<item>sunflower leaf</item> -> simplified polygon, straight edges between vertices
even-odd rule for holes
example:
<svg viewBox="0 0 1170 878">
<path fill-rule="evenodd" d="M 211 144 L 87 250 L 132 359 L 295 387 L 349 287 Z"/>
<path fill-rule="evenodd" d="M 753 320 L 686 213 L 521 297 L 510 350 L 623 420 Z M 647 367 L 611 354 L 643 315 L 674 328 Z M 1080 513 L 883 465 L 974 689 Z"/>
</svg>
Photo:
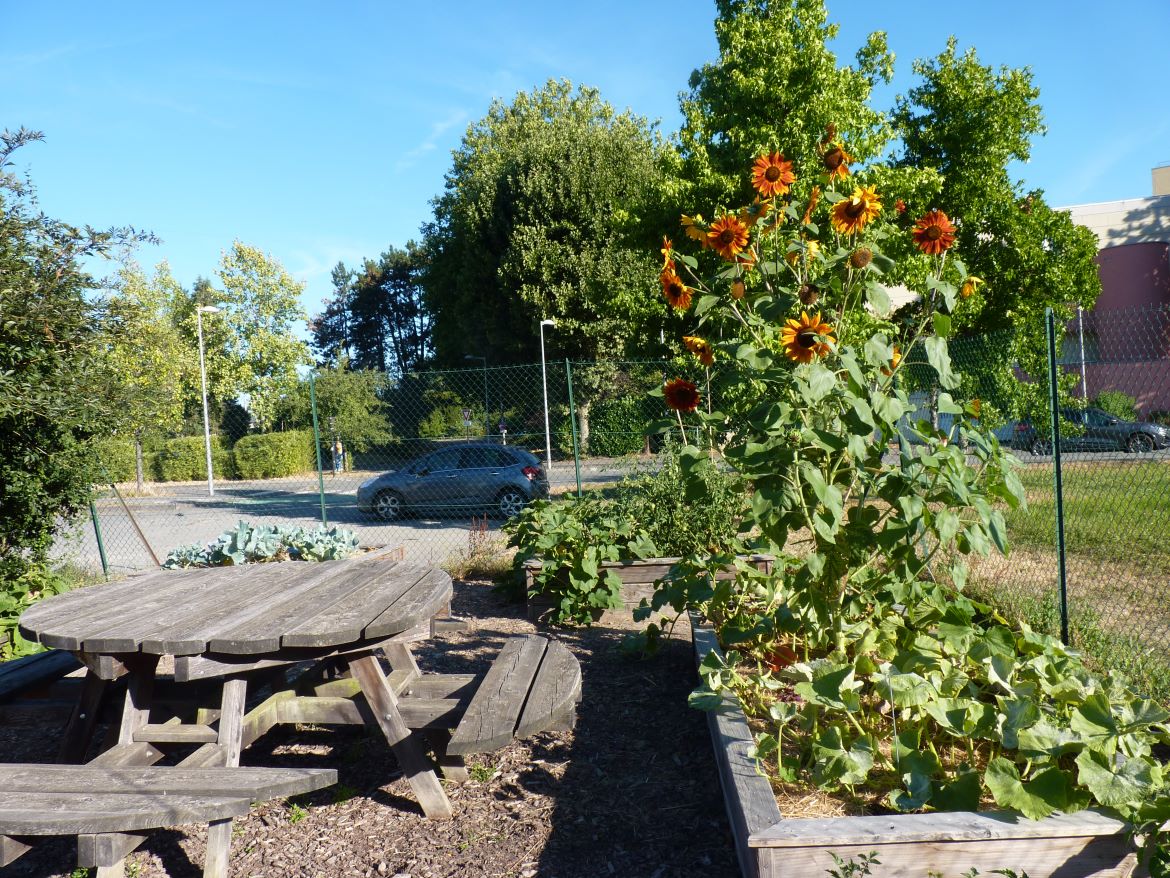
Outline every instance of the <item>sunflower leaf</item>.
<svg viewBox="0 0 1170 878">
<path fill-rule="evenodd" d="M 956 388 L 959 383 L 959 379 L 952 370 L 952 366 L 946 339 L 939 336 L 930 336 L 923 341 L 929 363 L 938 374 L 940 384 L 944 387 L 950 389 Z"/>
</svg>

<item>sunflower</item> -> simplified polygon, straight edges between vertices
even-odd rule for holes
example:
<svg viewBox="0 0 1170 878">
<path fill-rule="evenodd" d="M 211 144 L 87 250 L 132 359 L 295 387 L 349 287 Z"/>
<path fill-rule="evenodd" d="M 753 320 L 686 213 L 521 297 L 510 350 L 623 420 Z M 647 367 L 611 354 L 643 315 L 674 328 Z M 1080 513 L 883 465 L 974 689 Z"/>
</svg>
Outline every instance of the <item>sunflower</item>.
<svg viewBox="0 0 1170 878">
<path fill-rule="evenodd" d="M 848 163 L 853 161 L 853 157 L 845 151 L 839 142 L 832 142 L 822 155 L 822 162 L 828 173 L 829 180 L 843 179 L 850 174 Z"/>
<path fill-rule="evenodd" d="M 881 203 L 875 190 L 867 187 L 857 187 L 850 197 L 837 202 L 833 207 L 831 218 L 832 227 L 838 232 L 844 234 L 852 234 L 860 231 L 881 212 Z"/>
<path fill-rule="evenodd" d="M 725 215 L 713 223 L 707 233 L 707 245 L 713 248 L 726 260 L 733 260 L 737 254 L 746 248 L 748 240 L 748 229 L 735 215 Z"/>
<path fill-rule="evenodd" d="M 673 249 L 671 240 L 664 236 L 663 239 L 663 246 L 661 250 L 663 257 L 663 270 L 669 269 L 673 270 L 674 264 L 672 257 L 672 253 Z"/>
<path fill-rule="evenodd" d="M 969 275 L 964 281 L 960 289 L 960 296 L 965 299 L 971 297 L 977 290 L 979 286 L 985 284 L 982 279 L 973 275 Z"/>
<path fill-rule="evenodd" d="M 692 300 L 692 291 L 672 269 L 662 271 L 660 279 L 664 296 L 670 305 L 677 310 L 684 311 L 689 308 Z"/>
<path fill-rule="evenodd" d="M 814 285 L 805 283 L 801 285 L 798 290 L 798 298 L 803 305 L 810 307 L 816 304 L 819 299 L 820 293 L 819 289 Z"/>
<path fill-rule="evenodd" d="M 780 152 L 774 152 L 769 155 L 760 156 L 755 161 L 752 171 L 752 183 L 756 190 L 764 197 L 770 197 L 786 194 L 796 178 L 792 170 L 792 163 L 786 160 Z"/>
<path fill-rule="evenodd" d="M 695 384 L 680 378 L 675 378 L 665 384 L 664 389 L 664 396 L 667 406 L 673 410 L 681 412 L 692 412 L 698 407 L 700 400 L 700 395 Z"/>
<path fill-rule="evenodd" d="M 864 268 L 870 264 L 873 257 L 873 253 L 871 249 L 867 247 L 859 247 L 850 253 L 849 262 L 854 269 L 860 269 Z"/>
<path fill-rule="evenodd" d="M 819 243 L 815 240 L 809 239 L 801 239 L 801 245 L 803 245 L 803 255 L 804 263 L 807 265 L 816 258 L 819 253 L 820 247 Z M 785 255 L 785 259 L 789 264 L 795 268 L 800 261 L 802 256 L 801 250 L 798 246 L 797 249 L 792 249 Z"/>
<path fill-rule="evenodd" d="M 892 355 L 889 366 L 881 369 L 882 374 L 886 376 L 891 376 L 893 372 L 898 366 L 902 359 L 901 349 L 899 345 L 893 344 Z"/>
<path fill-rule="evenodd" d="M 922 252 L 931 255 L 939 255 L 954 245 L 955 237 L 955 227 L 943 211 L 935 209 L 930 211 L 917 221 L 912 234 L 915 243 Z"/>
<path fill-rule="evenodd" d="M 822 321 L 820 311 L 811 319 L 806 312 L 802 312 L 799 319 L 789 319 L 781 331 L 781 339 L 787 358 L 800 363 L 809 363 L 816 357 L 826 356 L 831 350 L 831 344 L 836 342 L 833 327 Z"/>
<path fill-rule="evenodd" d="M 731 286 L 731 298 L 735 300 L 743 299 L 746 294 L 746 288 L 745 284 L 742 280 L 736 279 Z"/>
<path fill-rule="evenodd" d="M 699 213 L 693 216 L 681 215 L 681 223 L 687 236 L 688 237 L 699 242 L 705 247 L 707 246 L 706 235 L 707 237 L 707 228 L 705 222 Z"/>
<path fill-rule="evenodd" d="M 806 225 L 810 223 L 812 215 L 819 201 L 820 194 L 820 190 L 819 186 L 814 186 L 811 192 L 808 204 L 802 218 L 802 225 Z"/>
<path fill-rule="evenodd" d="M 683 342 L 688 351 L 694 354 L 704 366 L 711 366 L 714 362 L 715 358 L 713 349 L 710 343 L 700 337 L 692 336 L 683 336 Z"/>
<path fill-rule="evenodd" d="M 739 219 L 749 228 L 753 227 L 758 221 L 765 218 L 771 210 L 771 203 L 767 201 L 761 201 L 757 199 L 751 204 L 739 211 Z"/>
</svg>

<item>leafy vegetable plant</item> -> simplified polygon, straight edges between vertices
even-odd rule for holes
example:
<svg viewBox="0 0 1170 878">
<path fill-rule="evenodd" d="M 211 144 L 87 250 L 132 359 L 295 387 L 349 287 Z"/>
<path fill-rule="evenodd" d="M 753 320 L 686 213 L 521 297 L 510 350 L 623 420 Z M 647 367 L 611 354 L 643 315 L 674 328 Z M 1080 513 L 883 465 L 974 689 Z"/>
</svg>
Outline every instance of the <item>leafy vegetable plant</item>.
<svg viewBox="0 0 1170 878">
<path fill-rule="evenodd" d="M 266 525 L 253 525 L 241 520 L 235 529 L 223 533 L 207 546 L 193 545 L 180 546 L 169 553 L 163 565 L 167 569 L 191 567 L 211 567 L 284 560 L 320 561 L 341 559 L 353 555 L 361 542 L 354 531 L 344 528 L 319 526 L 314 530 Z"/>
</svg>

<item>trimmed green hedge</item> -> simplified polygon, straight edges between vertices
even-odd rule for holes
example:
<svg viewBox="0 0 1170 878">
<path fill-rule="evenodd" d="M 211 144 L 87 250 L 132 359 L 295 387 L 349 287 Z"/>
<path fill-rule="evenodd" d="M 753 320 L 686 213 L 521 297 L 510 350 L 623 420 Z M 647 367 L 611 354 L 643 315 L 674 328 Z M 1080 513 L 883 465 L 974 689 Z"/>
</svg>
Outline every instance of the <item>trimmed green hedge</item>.
<svg viewBox="0 0 1170 878">
<path fill-rule="evenodd" d="M 172 439 L 167 441 L 162 451 L 158 453 L 157 466 L 159 474 L 164 481 L 199 481 L 207 478 L 206 466 L 205 441 L 203 437 L 193 436 Z M 212 449 L 212 462 L 216 477 L 236 478 L 232 449 L 226 448 L 218 436 L 213 436 L 211 441 Z"/>
<path fill-rule="evenodd" d="M 234 447 L 235 464 L 238 477 L 244 479 L 259 479 L 281 477 L 315 470 L 315 458 L 312 431 L 302 430 L 246 436 L 240 439 Z"/>
<path fill-rule="evenodd" d="M 97 442 L 97 458 L 100 464 L 104 469 L 108 479 L 115 482 L 127 482 L 136 479 L 135 460 L 135 447 L 133 441 L 108 438 Z"/>
</svg>

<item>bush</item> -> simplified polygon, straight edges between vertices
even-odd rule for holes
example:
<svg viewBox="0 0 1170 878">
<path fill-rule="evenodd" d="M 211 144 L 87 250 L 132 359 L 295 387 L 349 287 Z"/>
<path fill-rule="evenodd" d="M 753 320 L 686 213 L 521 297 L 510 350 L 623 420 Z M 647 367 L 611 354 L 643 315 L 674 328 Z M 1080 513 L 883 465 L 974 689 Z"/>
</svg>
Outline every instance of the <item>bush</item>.
<svg viewBox="0 0 1170 878">
<path fill-rule="evenodd" d="M 236 471 L 240 479 L 259 479 L 274 478 L 312 471 L 316 467 L 312 431 L 299 430 L 278 433 L 260 434 L 246 436 L 237 442 L 234 450 Z"/>
<path fill-rule="evenodd" d="M 22 639 L 17 628 L 17 623 L 21 614 L 38 600 L 70 590 L 76 583 L 42 565 L 33 565 L 13 579 L 5 583 L 0 593 L 0 660 L 6 660 L 41 651 L 41 646 Z"/>
<path fill-rule="evenodd" d="M 104 471 L 106 480 L 116 482 L 124 482 L 136 479 L 135 454 L 135 446 L 133 441 L 109 438 L 96 443 L 96 451 L 99 469 Z"/>
<path fill-rule="evenodd" d="M 189 436 L 168 440 L 155 461 L 158 476 L 163 481 L 198 481 L 207 479 L 205 437 Z M 222 478 L 236 478 L 232 451 L 224 446 L 219 436 L 211 436 L 212 464 L 215 476 Z"/>
<path fill-rule="evenodd" d="M 1131 421 L 1136 418 L 1136 399 L 1130 395 L 1117 391 L 1101 391 L 1093 400 L 1093 405 L 1114 416 L 1124 420 Z"/>
<path fill-rule="evenodd" d="M 614 457 L 638 453 L 644 448 L 646 427 L 650 420 L 645 416 L 646 400 L 632 395 L 600 401 L 591 406 L 589 425 L 590 429 L 588 453 L 595 456 Z"/>
</svg>

